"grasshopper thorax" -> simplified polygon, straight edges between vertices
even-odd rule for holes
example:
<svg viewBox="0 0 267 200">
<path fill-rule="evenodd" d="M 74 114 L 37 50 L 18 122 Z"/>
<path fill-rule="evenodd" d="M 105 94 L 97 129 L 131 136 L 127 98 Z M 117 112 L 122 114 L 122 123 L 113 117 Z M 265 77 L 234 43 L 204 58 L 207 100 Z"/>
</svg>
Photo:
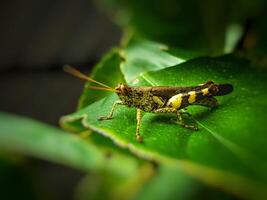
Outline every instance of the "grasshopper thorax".
<svg viewBox="0 0 267 200">
<path fill-rule="evenodd" d="M 120 83 L 122 84 L 119 84 L 116 88 L 115 86 L 115 91 L 117 95 L 118 95 L 120 99 L 124 104 L 128 105 L 132 104 L 132 88 L 130 87 L 126 84 Z"/>
</svg>

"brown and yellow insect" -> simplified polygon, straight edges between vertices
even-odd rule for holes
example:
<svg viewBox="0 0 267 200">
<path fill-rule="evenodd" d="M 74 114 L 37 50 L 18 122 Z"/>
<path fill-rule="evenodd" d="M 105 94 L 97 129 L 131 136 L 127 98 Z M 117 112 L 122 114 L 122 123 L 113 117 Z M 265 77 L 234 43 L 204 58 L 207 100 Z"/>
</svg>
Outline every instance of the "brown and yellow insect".
<svg viewBox="0 0 267 200">
<path fill-rule="evenodd" d="M 142 111 L 146 112 L 159 113 L 175 113 L 178 118 L 178 123 L 184 127 L 196 130 L 198 129 L 196 125 L 190 125 L 186 124 L 183 115 L 186 114 L 190 116 L 190 114 L 185 112 L 180 112 L 185 108 L 191 105 L 199 105 L 208 107 L 213 108 L 218 106 L 218 102 L 215 96 L 220 96 L 228 94 L 233 91 L 233 86 L 230 84 L 217 84 L 212 81 L 207 81 L 206 83 L 196 86 L 188 86 L 184 87 L 172 86 L 149 86 L 133 87 L 126 84 L 119 84 L 115 89 L 108 86 L 104 84 L 94 80 L 83 74 L 77 70 L 69 66 L 65 66 L 65 71 L 75 76 L 90 82 L 93 82 L 103 87 L 88 86 L 88 88 L 99 90 L 103 90 L 108 91 L 115 92 L 118 96 L 120 100 L 116 101 L 113 105 L 110 112 L 107 116 L 101 116 L 98 120 L 107 120 L 112 119 L 114 111 L 117 105 L 125 105 L 129 107 L 135 107 L 137 111 L 136 139 L 140 142 L 142 141 L 142 137 L 140 135 L 141 120 L 142 116 Z"/>
</svg>

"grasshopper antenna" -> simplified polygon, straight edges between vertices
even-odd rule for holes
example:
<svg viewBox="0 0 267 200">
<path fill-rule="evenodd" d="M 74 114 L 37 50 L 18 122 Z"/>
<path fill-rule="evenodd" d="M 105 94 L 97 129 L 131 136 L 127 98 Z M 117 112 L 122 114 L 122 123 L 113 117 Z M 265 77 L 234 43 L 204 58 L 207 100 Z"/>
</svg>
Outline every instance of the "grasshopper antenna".
<svg viewBox="0 0 267 200">
<path fill-rule="evenodd" d="M 111 89 L 109 88 L 105 88 L 93 86 L 86 86 L 86 88 L 96 90 L 101 90 L 105 91 L 116 92 L 116 90 L 112 88 Z"/>
<path fill-rule="evenodd" d="M 115 91 L 114 89 L 109 86 L 108 86 L 93 79 L 87 76 L 76 69 L 69 65 L 65 65 L 64 67 L 63 65 L 63 70 L 68 73 L 81 79 L 91 82 L 93 82 L 104 87 L 104 88 L 101 88 L 104 89 L 105 88 L 113 91 Z M 100 89 L 100 87 L 96 87 L 99 89 Z"/>
</svg>

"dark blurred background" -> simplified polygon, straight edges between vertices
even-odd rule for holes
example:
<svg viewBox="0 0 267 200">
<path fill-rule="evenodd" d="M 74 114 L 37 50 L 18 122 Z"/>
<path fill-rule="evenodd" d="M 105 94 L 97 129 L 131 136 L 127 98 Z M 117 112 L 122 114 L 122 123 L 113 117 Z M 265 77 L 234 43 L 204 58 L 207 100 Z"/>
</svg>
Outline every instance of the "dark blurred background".
<svg viewBox="0 0 267 200">
<path fill-rule="evenodd" d="M 83 86 L 82 82 L 66 74 L 62 70 L 63 64 L 72 64 L 85 71 L 89 72 L 91 68 L 108 49 L 117 44 L 121 36 L 121 31 L 111 20 L 109 16 L 97 9 L 92 0 L 30 0 L 24 1 L 18 0 L 0 1 L 0 89 L 1 93 L 0 104 L 0 110 L 26 116 L 57 126 L 60 116 L 74 111 Z M 0 192 L 9 199 L 73 199 L 73 190 L 84 174 L 76 170 L 34 159 L 9 160 L 6 163 L 5 157 L 0 154 Z M 45 195 L 40 198 L 40 194 Z"/>
</svg>

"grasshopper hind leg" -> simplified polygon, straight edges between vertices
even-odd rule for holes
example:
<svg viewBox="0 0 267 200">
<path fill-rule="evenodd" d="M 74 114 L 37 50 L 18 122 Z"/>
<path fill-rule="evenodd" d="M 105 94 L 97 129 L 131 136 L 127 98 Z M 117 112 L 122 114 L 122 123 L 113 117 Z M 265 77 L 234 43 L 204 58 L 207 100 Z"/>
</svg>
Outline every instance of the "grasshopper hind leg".
<svg viewBox="0 0 267 200">
<path fill-rule="evenodd" d="M 186 128 L 194 130 L 198 130 L 198 128 L 197 123 L 195 123 L 193 118 L 191 117 L 190 113 L 189 113 L 185 111 L 186 109 L 182 110 L 179 110 L 176 112 L 178 119 L 177 123 L 182 126 Z M 212 97 L 206 97 L 208 98 L 204 98 L 194 103 L 194 105 L 199 105 L 203 106 L 208 107 L 211 109 L 216 108 L 218 106 L 218 102 L 216 98 Z M 190 120 L 190 124 L 189 122 Z"/>
<path fill-rule="evenodd" d="M 176 112 L 178 120 L 177 123 L 185 128 L 191 129 L 192 130 L 196 130 L 194 131 L 198 130 L 198 127 L 196 123 L 191 121 L 193 121 L 193 119 L 189 113 L 187 112 L 182 111 L 178 111 Z M 190 124 L 189 122 L 190 120 Z"/>
<path fill-rule="evenodd" d="M 208 107 L 212 109 L 217 107 L 219 104 L 216 98 L 212 97 L 206 97 L 208 98 L 204 98 L 200 100 L 199 100 L 193 104 L 198 105 L 199 105 Z"/>
<path fill-rule="evenodd" d="M 197 125 L 194 121 L 190 114 L 191 113 L 189 113 L 185 111 L 180 110 L 176 110 L 175 108 L 168 107 L 166 108 L 161 108 L 154 111 L 152 112 L 157 113 L 176 113 L 176 114 L 178 118 L 178 122 L 176 119 L 176 123 L 177 123 L 182 126 L 186 128 L 194 130 L 198 130 L 198 126 Z M 187 122 L 190 121 L 191 123 Z"/>
</svg>

